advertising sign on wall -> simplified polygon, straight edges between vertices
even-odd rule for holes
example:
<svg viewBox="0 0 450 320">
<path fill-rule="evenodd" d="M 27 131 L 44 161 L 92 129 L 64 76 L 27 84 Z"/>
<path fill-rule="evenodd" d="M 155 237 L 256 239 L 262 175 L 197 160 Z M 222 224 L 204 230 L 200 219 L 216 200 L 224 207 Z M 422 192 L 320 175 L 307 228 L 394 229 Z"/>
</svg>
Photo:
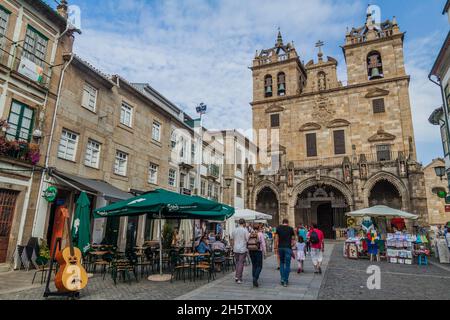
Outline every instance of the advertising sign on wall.
<svg viewBox="0 0 450 320">
<path fill-rule="evenodd" d="M 34 81 L 36 81 L 42 83 L 43 81 L 44 72 L 43 68 L 39 66 L 30 60 L 24 57 L 22 57 L 18 70 L 19 73 Z"/>
</svg>

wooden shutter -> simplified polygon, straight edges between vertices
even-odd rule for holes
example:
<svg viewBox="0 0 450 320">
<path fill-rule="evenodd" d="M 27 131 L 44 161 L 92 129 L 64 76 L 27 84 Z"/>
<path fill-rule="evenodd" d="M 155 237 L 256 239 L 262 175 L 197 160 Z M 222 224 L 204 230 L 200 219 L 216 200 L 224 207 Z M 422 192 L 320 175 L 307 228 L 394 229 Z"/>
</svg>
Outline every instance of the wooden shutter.
<svg viewBox="0 0 450 320">
<path fill-rule="evenodd" d="M 315 133 L 311 133 L 306 135 L 307 154 L 308 157 L 313 157 L 317 156 L 317 150 L 316 135 Z"/>
<path fill-rule="evenodd" d="M 278 114 L 275 114 L 271 115 L 271 126 L 272 128 L 276 128 L 280 126 L 280 115 Z"/>
<path fill-rule="evenodd" d="M 385 111 L 385 106 L 384 99 L 377 99 L 373 100 L 373 112 L 376 113 L 384 113 Z"/>
<path fill-rule="evenodd" d="M 345 140 L 345 131 L 343 130 L 337 130 L 339 131 L 334 131 L 334 140 L 335 154 L 337 155 L 344 154 L 346 153 Z"/>
</svg>

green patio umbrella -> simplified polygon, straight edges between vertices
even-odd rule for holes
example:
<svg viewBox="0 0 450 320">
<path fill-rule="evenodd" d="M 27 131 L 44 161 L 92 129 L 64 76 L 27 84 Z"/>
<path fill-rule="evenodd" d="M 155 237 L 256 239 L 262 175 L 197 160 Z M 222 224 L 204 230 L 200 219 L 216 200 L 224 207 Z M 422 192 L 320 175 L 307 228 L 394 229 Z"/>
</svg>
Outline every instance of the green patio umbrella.
<svg viewBox="0 0 450 320">
<path fill-rule="evenodd" d="M 74 245 L 80 249 L 83 255 L 84 255 L 89 251 L 90 247 L 90 203 L 86 193 L 82 192 L 79 197 L 76 203 L 76 207 L 75 214 L 72 227 L 72 237 Z"/>
<path fill-rule="evenodd" d="M 137 197 L 116 203 L 106 207 L 95 210 L 94 213 L 95 218 L 99 218 L 123 216 L 133 216 L 146 214 L 155 219 L 159 219 L 160 266 L 162 266 L 162 258 L 161 219 L 200 219 L 219 220 L 223 221 L 231 217 L 234 213 L 234 208 L 211 200 L 196 196 L 190 196 L 168 191 L 163 189 L 158 189 Z M 162 277 L 162 267 L 160 267 L 160 274 Z"/>
</svg>

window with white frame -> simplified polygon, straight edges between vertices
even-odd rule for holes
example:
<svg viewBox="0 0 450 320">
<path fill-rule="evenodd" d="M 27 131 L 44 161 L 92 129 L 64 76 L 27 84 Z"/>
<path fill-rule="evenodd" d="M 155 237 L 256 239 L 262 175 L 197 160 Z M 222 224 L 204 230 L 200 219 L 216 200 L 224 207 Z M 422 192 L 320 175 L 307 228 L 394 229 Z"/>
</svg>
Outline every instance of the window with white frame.
<svg viewBox="0 0 450 320">
<path fill-rule="evenodd" d="M 84 85 L 82 102 L 82 106 L 87 109 L 93 112 L 97 111 L 96 110 L 97 93 L 97 89 L 92 86 L 86 82 Z"/>
<path fill-rule="evenodd" d="M 155 121 L 153 122 L 152 131 L 152 139 L 155 141 L 160 142 L 161 138 L 161 124 L 159 122 Z"/>
<path fill-rule="evenodd" d="M 214 200 L 218 201 L 219 199 L 219 188 L 217 184 L 215 185 L 214 186 L 214 194 L 213 196 Z"/>
<path fill-rule="evenodd" d="M 0 8 L 0 45 L 2 45 L 2 49 L 5 42 L 6 39 L 2 36 L 5 36 L 7 30 L 10 13 L 1 7 Z M 0 55 L 2 54 L 0 51 Z"/>
<path fill-rule="evenodd" d="M 208 183 L 208 195 L 207 193 L 208 198 L 212 198 L 213 194 L 213 187 L 212 183 Z"/>
<path fill-rule="evenodd" d="M 168 180 L 169 186 L 174 187 L 176 187 L 176 181 L 177 175 L 176 170 L 172 169 L 169 169 L 169 175 Z"/>
<path fill-rule="evenodd" d="M 192 192 L 193 191 L 195 190 L 195 186 L 196 178 L 194 176 L 190 176 L 189 181 L 189 188 Z"/>
<path fill-rule="evenodd" d="M 154 184 L 156 185 L 158 181 L 158 174 L 159 166 L 153 163 L 150 163 L 149 168 L 149 174 L 148 181 L 150 184 Z"/>
<path fill-rule="evenodd" d="M 115 164 L 114 169 L 114 173 L 121 176 L 125 176 L 127 175 L 127 171 L 128 155 L 127 153 L 119 151 L 116 151 Z"/>
<path fill-rule="evenodd" d="M 192 143 L 191 146 L 191 164 L 195 164 L 196 161 L 195 156 L 196 156 L 195 143 Z"/>
<path fill-rule="evenodd" d="M 65 129 L 63 129 L 58 149 L 58 157 L 62 159 L 73 161 L 75 161 L 76 155 L 76 151 L 78 143 L 78 134 L 72 132 Z"/>
<path fill-rule="evenodd" d="M 201 195 L 205 196 L 206 194 L 206 182 L 205 180 L 201 180 Z"/>
<path fill-rule="evenodd" d="M 95 168 L 99 168 L 101 148 L 101 144 L 93 140 L 89 139 L 88 141 L 85 158 L 85 165 L 91 167 Z"/>
<path fill-rule="evenodd" d="M 132 127 L 133 113 L 133 108 L 130 106 L 124 103 L 122 103 L 121 110 L 120 119 L 120 123 L 131 128 Z"/>
<path fill-rule="evenodd" d="M 42 67 L 44 67 L 45 60 L 46 56 L 48 43 L 48 39 L 35 29 L 29 25 L 26 31 L 26 36 L 24 42 L 22 55 L 29 60 L 33 62 Z"/>
<path fill-rule="evenodd" d="M 241 182 L 237 182 L 236 185 L 236 196 L 240 198 L 242 198 L 242 184 Z"/>
<path fill-rule="evenodd" d="M 172 130 L 171 135 L 171 148 L 174 149 L 176 148 L 177 142 L 177 136 L 175 130 Z"/>
</svg>

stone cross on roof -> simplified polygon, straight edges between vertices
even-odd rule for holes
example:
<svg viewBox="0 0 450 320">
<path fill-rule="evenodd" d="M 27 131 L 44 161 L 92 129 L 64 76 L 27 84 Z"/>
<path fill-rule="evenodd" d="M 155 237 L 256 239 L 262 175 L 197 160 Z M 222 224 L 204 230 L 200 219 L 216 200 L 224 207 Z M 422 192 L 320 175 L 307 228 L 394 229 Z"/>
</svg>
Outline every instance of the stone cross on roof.
<svg viewBox="0 0 450 320">
<path fill-rule="evenodd" d="M 324 46 L 324 42 L 320 40 L 316 43 L 315 47 L 318 48 L 319 48 L 319 54 L 318 52 L 319 61 L 323 61 L 323 56 L 322 47 Z"/>
</svg>

